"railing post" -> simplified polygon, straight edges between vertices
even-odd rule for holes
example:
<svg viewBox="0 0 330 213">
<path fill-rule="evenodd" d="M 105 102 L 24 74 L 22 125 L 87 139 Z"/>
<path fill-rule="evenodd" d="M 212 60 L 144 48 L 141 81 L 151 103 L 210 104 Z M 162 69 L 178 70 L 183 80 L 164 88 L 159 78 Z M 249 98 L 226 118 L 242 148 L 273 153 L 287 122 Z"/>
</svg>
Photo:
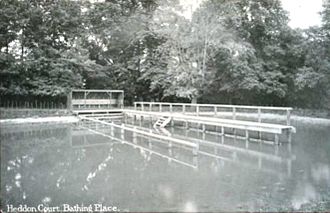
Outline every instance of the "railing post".
<svg viewBox="0 0 330 213">
<path fill-rule="evenodd" d="M 199 142 L 196 143 L 197 146 L 194 148 L 193 149 L 193 155 L 196 156 L 198 155 L 199 149 Z"/>
<path fill-rule="evenodd" d="M 216 117 L 217 115 L 217 106 L 214 106 L 214 113 Z"/>
<path fill-rule="evenodd" d="M 133 129 L 133 143 L 135 143 L 136 145 L 137 141 L 137 137 L 136 130 L 136 126 L 134 126 Z"/>
<path fill-rule="evenodd" d="M 162 103 L 159 103 L 159 112 L 162 112 Z"/>
<path fill-rule="evenodd" d="M 149 111 L 152 111 L 152 103 L 149 103 Z"/>
<path fill-rule="evenodd" d="M 134 110 L 137 110 L 137 102 L 134 102 Z"/>
<path fill-rule="evenodd" d="M 261 108 L 258 108 L 258 122 L 261 123 Z"/>
<path fill-rule="evenodd" d="M 290 118 L 291 120 L 290 116 L 291 118 L 291 114 L 290 111 L 292 110 L 288 109 L 287 110 L 287 125 L 290 126 Z"/>
<path fill-rule="evenodd" d="M 141 110 L 144 111 L 144 103 L 142 103 L 144 102 L 140 103 L 141 107 Z"/>
<path fill-rule="evenodd" d="M 233 120 L 236 120 L 236 109 L 237 108 L 233 107 Z"/>
<path fill-rule="evenodd" d="M 182 113 L 185 114 L 186 109 L 186 105 L 184 103 L 182 106 Z"/>
<path fill-rule="evenodd" d="M 196 105 L 196 113 L 198 117 L 199 115 L 199 107 L 200 106 Z"/>
<path fill-rule="evenodd" d="M 279 143 L 279 135 L 277 134 L 275 134 L 275 141 L 274 141 L 277 146 Z"/>
<path fill-rule="evenodd" d="M 171 103 L 170 106 L 170 112 L 173 112 L 173 107 Z"/>
<path fill-rule="evenodd" d="M 120 102 L 121 105 L 121 109 L 125 108 L 124 107 L 124 92 L 122 92 L 120 96 L 121 96 L 121 101 L 120 99 L 121 104 Z M 111 103 L 111 102 L 110 101 L 110 103 Z"/>
<path fill-rule="evenodd" d="M 121 124 L 121 139 L 124 140 L 125 140 L 125 135 L 124 124 Z"/>
<path fill-rule="evenodd" d="M 111 122 L 110 130 L 111 134 L 111 136 L 114 136 L 114 128 L 113 124 L 112 126 L 113 122 Z"/>
</svg>

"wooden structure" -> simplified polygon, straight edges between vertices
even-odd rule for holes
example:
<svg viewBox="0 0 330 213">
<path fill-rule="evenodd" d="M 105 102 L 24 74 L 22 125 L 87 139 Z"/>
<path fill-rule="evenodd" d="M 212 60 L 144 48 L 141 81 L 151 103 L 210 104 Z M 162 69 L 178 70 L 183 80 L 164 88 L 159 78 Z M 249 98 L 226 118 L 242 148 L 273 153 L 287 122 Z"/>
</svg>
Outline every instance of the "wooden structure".
<svg viewBox="0 0 330 213">
<path fill-rule="evenodd" d="M 135 117 L 139 116 L 141 118 L 146 117 L 152 120 L 157 120 L 161 117 L 170 117 L 173 123 L 175 121 L 185 122 L 187 128 L 190 123 L 201 125 L 204 132 L 206 129 L 206 125 L 210 126 L 221 127 L 221 134 L 224 134 L 225 130 L 224 128 L 230 128 L 237 129 L 245 131 L 246 138 L 249 138 L 249 131 L 262 132 L 267 133 L 271 133 L 275 135 L 275 139 L 274 140 L 277 145 L 279 142 L 279 135 L 283 133 L 288 133 L 289 135 L 288 140 L 291 140 L 291 132 L 295 133 L 295 128 L 291 126 L 275 124 L 256 122 L 236 120 L 216 118 L 214 117 L 209 117 L 199 116 L 187 115 L 180 113 L 160 112 L 156 112 L 133 110 L 124 110 L 125 114 Z"/>
<path fill-rule="evenodd" d="M 199 148 L 198 144 L 194 143 L 184 140 L 175 138 L 168 136 L 156 134 L 151 131 L 147 131 L 139 130 L 136 128 L 134 128 L 128 127 L 123 124 L 119 125 L 112 122 L 108 122 L 93 118 L 86 117 L 84 116 L 80 116 L 81 120 L 85 120 L 90 121 L 97 123 L 99 123 L 110 127 L 111 131 L 112 132 L 113 132 L 113 128 L 120 128 L 122 132 L 123 135 L 125 131 L 130 131 L 135 133 L 141 135 L 147 136 L 151 138 L 154 138 L 162 140 L 167 141 L 170 147 L 171 147 L 173 143 L 174 143 L 186 146 L 191 147 L 194 154 L 197 154 L 197 152 Z"/>
<path fill-rule="evenodd" d="M 290 125 L 291 115 L 292 108 L 288 107 L 278 107 L 256 106 L 233 105 L 213 104 L 200 104 L 178 103 L 156 102 L 134 102 L 134 110 L 151 111 L 155 111 L 154 108 L 159 112 L 180 112 L 183 114 L 193 114 L 198 116 L 205 115 L 212 115 L 216 116 L 220 115 L 221 109 L 227 109 L 231 111 L 232 119 L 235 120 L 237 119 L 237 114 L 239 110 L 244 110 L 255 111 L 257 114 L 257 120 L 260 124 L 262 121 L 262 115 L 265 111 L 286 112 L 286 125 L 288 126 Z"/>
<path fill-rule="evenodd" d="M 68 105 L 70 110 L 75 112 L 79 112 L 87 110 L 91 111 L 92 110 L 114 110 L 123 109 L 124 105 L 124 90 L 105 90 L 83 89 L 78 89 L 71 91 L 68 97 Z"/>
<path fill-rule="evenodd" d="M 75 114 L 81 115 L 85 115 L 85 119 L 89 118 L 99 121 L 115 116 L 119 117 L 129 115 L 127 116 L 138 117 L 142 120 L 144 117 L 149 118 L 152 122 L 156 121 L 153 126 L 156 128 L 163 128 L 170 123 L 172 125 L 176 122 L 183 122 L 188 129 L 189 124 L 196 124 L 202 127 L 202 131 L 206 132 L 206 126 L 211 126 L 216 127 L 216 133 L 220 130 L 220 134 L 225 134 L 225 128 L 234 130 L 234 135 L 236 135 L 236 130 L 242 130 L 245 134 L 245 138 L 249 140 L 251 131 L 259 133 L 257 139 L 261 139 L 261 133 L 269 133 L 274 134 L 274 140 L 275 144 L 279 144 L 279 135 L 286 133 L 288 137 L 288 142 L 291 142 L 291 133 L 295 133 L 296 129 L 290 125 L 290 117 L 292 108 L 282 107 L 249 106 L 235 105 L 203 104 L 175 103 L 153 102 L 134 102 L 134 110 L 123 109 L 123 99 L 124 95 L 122 90 L 74 90 L 71 94 L 72 98 L 71 105 Z M 269 123 L 263 123 L 262 114 L 266 111 L 284 112 L 286 116 L 286 120 L 285 124 Z M 252 121 L 243 120 L 237 116 L 238 111 L 250 110 L 257 112 L 257 121 Z M 108 94 L 106 98 L 92 97 L 92 93 Z M 218 116 L 223 116 L 223 113 L 229 113 L 229 118 L 221 118 Z M 73 96 L 79 92 L 81 96 Z M 228 111 L 220 111 L 225 108 Z M 155 136 L 149 134 L 150 138 Z M 118 94 L 115 98 L 113 94 Z M 170 138 L 165 139 L 170 141 Z"/>
<path fill-rule="evenodd" d="M 219 160 L 223 163 L 228 161 L 232 163 L 243 164 L 247 166 L 252 166 L 275 175 L 284 175 L 281 171 L 277 170 L 281 167 L 285 166 L 289 177 L 291 174 L 291 168 L 292 160 L 295 160 L 295 156 L 290 156 L 289 158 L 280 156 L 275 153 L 264 153 L 259 150 L 255 150 L 222 143 L 213 142 L 189 137 L 180 139 L 183 136 L 177 135 L 173 135 L 172 138 L 197 144 L 197 148 L 194 157 L 194 162 L 192 163 L 185 162 L 178 159 L 172 155 L 172 147 L 169 140 L 165 140 L 161 137 L 149 137 L 150 133 L 154 135 L 156 130 L 134 125 L 127 124 L 123 125 L 118 125 L 111 123 L 106 124 L 102 121 L 96 121 L 93 119 L 87 119 L 87 121 L 95 122 L 96 125 L 102 124 L 101 125 L 107 126 L 119 128 L 121 133 L 116 137 L 112 130 L 111 133 L 105 133 L 98 129 L 94 129 L 87 127 L 82 127 L 90 132 L 95 133 L 119 142 L 148 152 L 151 154 L 155 154 L 171 161 L 197 169 L 198 167 L 198 156 L 206 156 L 214 159 Z M 168 154 L 162 154 L 152 149 L 154 142 L 158 144 L 162 143 L 168 146 Z M 142 138 L 146 138 L 148 148 L 138 144 L 136 139 L 137 135 Z M 176 142 L 176 147 L 189 151 L 190 147 L 186 143 Z M 133 141 L 127 141 L 125 133 L 129 129 L 133 134 Z M 276 170 L 267 168 L 270 163 L 272 164 L 276 164 Z M 214 152 L 207 151 L 210 147 Z M 144 131 L 146 133 L 139 134 Z M 248 157 L 249 161 L 245 161 Z M 226 153 L 226 155 L 222 154 Z"/>
<path fill-rule="evenodd" d="M 173 162 L 186 166 L 190 167 L 194 169 L 197 169 L 197 165 L 195 164 L 190 164 L 192 163 L 182 161 L 171 155 L 172 151 L 167 154 L 163 154 L 155 150 L 152 150 L 152 146 L 151 146 L 148 148 L 141 146 L 143 145 L 138 145 L 136 141 L 134 142 L 126 141 L 124 135 L 121 136 L 121 138 L 117 138 L 108 134 L 106 134 L 100 131 L 89 128 L 83 127 L 85 129 L 89 131 L 94 134 L 98 134 L 108 138 L 114 141 L 134 147 L 147 152 L 161 157 L 168 160 L 169 162 Z M 137 137 L 136 136 L 132 136 L 135 137 Z M 168 148 L 171 149 L 171 147 Z M 113 143 L 115 142 L 110 142 Z M 108 144 L 110 143 L 105 143 Z M 134 131 L 133 134 L 134 135 Z"/>
</svg>

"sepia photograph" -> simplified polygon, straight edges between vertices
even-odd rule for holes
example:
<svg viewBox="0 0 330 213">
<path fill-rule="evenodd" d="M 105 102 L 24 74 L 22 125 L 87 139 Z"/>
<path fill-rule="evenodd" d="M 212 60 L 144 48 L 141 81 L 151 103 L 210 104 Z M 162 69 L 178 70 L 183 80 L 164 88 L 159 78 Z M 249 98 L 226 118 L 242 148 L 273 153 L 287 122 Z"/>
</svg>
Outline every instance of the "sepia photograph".
<svg viewBox="0 0 330 213">
<path fill-rule="evenodd" d="M 0 213 L 114 212 L 330 212 L 330 0 L 0 0 Z"/>
</svg>

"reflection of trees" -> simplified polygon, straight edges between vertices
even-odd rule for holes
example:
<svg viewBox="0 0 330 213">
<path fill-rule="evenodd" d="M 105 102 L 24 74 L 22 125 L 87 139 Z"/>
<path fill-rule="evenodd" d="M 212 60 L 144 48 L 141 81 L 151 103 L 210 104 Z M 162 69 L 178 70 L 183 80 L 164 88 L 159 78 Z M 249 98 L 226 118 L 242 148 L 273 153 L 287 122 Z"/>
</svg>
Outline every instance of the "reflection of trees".
<svg viewBox="0 0 330 213">
<path fill-rule="evenodd" d="M 72 154 L 68 148 L 70 137 L 69 127 L 61 127 L 51 126 L 45 129 L 41 126 L 39 132 L 37 128 L 25 130 L 24 128 L 20 127 L 21 131 L 9 131 L 1 135 L 2 142 L 1 145 L 2 158 L 1 163 L 1 175 L 2 179 L 1 184 L 2 192 L 2 196 L 7 198 L 1 202 L 4 202 L 12 204 L 19 204 L 23 203 L 36 204 L 40 203 L 44 197 L 48 196 L 54 190 L 52 184 L 41 184 L 45 182 L 50 183 L 56 183 L 56 178 L 65 171 L 70 163 L 70 159 L 68 159 Z M 79 157 L 80 153 L 73 153 L 76 157 Z"/>
</svg>

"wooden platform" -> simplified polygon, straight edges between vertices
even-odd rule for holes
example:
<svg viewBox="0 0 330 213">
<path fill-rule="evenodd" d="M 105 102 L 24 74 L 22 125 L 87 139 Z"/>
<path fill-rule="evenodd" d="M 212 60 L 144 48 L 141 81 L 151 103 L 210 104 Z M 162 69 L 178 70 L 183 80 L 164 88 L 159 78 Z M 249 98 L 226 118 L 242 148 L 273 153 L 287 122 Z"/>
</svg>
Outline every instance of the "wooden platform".
<svg viewBox="0 0 330 213">
<path fill-rule="evenodd" d="M 281 134 L 285 132 L 291 132 L 295 133 L 296 129 L 292 126 L 283 125 L 277 124 L 264 123 L 238 120 L 224 119 L 212 117 L 197 116 L 185 115 L 181 113 L 156 112 L 152 112 L 133 110 L 128 110 L 126 109 L 122 111 L 126 114 L 136 116 L 136 115 L 144 117 L 149 117 L 156 118 L 164 116 L 169 116 L 175 121 L 180 121 L 207 125 L 223 127 L 238 129 L 252 131 L 260 132 L 264 132 L 276 134 Z"/>
<path fill-rule="evenodd" d="M 122 113 L 123 111 L 123 109 L 119 108 L 103 109 L 99 109 L 95 108 L 97 109 L 78 109 L 71 111 L 74 113 L 72 114 L 79 115 L 83 114 L 94 115 L 111 114 L 118 113 Z"/>
</svg>

